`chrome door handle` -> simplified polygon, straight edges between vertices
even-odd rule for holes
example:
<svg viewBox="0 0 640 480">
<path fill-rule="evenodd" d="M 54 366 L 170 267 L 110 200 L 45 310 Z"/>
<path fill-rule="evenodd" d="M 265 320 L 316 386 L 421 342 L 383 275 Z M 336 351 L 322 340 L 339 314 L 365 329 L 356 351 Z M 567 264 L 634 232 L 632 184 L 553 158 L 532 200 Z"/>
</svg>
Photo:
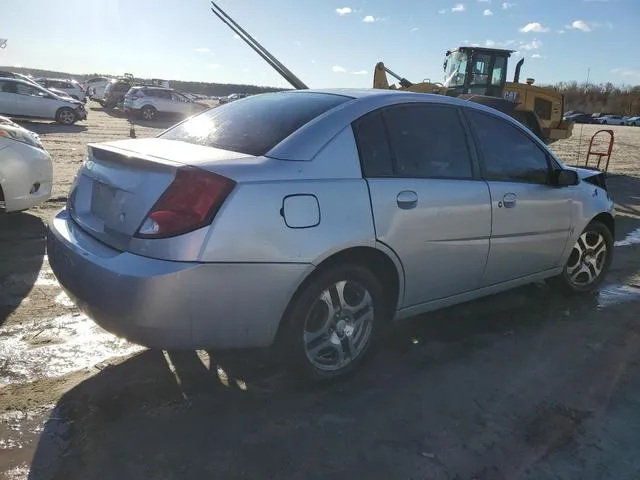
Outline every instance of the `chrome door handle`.
<svg viewBox="0 0 640 480">
<path fill-rule="evenodd" d="M 503 196 L 503 199 L 502 204 L 503 204 L 505 208 L 512 208 L 516 206 L 516 202 L 517 196 L 513 193 L 508 193 Z"/>
<path fill-rule="evenodd" d="M 397 204 L 399 208 L 404 209 L 410 209 L 414 208 L 417 204 L 418 200 L 418 196 L 416 192 L 410 190 L 406 190 L 401 192 L 397 194 Z"/>
</svg>

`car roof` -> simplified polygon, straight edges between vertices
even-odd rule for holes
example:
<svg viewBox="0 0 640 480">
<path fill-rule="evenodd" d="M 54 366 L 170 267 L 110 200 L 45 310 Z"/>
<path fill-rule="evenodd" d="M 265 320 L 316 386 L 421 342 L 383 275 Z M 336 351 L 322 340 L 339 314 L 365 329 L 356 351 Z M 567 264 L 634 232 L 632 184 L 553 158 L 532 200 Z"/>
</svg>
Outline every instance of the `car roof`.
<svg viewBox="0 0 640 480">
<path fill-rule="evenodd" d="M 362 116 L 377 109 L 405 103 L 418 103 L 436 105 L 451 105 L 484 112 L 499 117 L 515 126 L 532 138 L 537 138 L 533 133 L 512 117 L 492 108 L 475 102 L 437 94 L 410 92 L 401 90 L 381 89 L 352 89 L 340 88 L 336 89 L 322 89 L 286 90 L 265 95 L 325 94 L 340 95 L 351 99 L 312 120 L 272 149 L 267 155 L 284 160 L 311 160 L 316 153 L 325 145 L 328 138 L 332 138 L 348 125 Z M 538 139 L 536 140 L 541 146 L 545 144 Z"/>
</svg>

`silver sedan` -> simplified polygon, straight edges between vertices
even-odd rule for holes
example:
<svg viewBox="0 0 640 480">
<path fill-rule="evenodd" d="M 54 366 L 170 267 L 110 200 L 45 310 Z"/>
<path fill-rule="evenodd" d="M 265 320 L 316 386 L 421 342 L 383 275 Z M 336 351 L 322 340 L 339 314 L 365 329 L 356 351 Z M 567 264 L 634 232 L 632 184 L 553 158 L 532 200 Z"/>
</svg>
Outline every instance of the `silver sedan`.
<svg viewBox="0 0 640 480">
<path fill-rule="evenodd" d="M 315 380 L 345 375 L 361 362 L 387 323 L 544 279 L 570 292 L 588 292 L 600 285 L 612 260 L 615 211 L 602 173 L 565 166 L 535 135 L 513 119 L 485 106 L 443 96 L 369 89 L 365 90 L 306 90 L 255 95 L 205 112 L 172 127 L 157 137 L 88 145 L 88 156 L 78 173 L 66 206 L 50 222 L 47 251 L 54 273 L 74 301 L 103 328 L 143 345 L 158 348 L 212 349 L 273 346 L 288 357 L 287 365 Z"/>
</svg>

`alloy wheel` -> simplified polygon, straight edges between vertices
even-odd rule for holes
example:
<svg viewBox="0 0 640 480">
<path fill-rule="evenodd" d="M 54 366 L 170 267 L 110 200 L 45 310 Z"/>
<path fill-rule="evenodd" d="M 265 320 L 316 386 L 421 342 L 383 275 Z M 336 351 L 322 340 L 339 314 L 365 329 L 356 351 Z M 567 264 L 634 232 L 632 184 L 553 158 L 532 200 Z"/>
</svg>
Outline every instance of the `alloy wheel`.
<svg viewBox="0 0 640 480">
<path fill-rule="evenodd" d="M 588 230 L 581 234 L 573 248 L 566 266 L 566 271 L 569 281 L 577 287 L 585 287 L 597 281 L 602 274 L 606 264 L 608 252 L 607 242 L 602 234 L 596 231 Z"/>
<path fill-rule="evenodd" d="M 372 295 L 359 282 L 349 280 L 336 282 L 322 292 L 313 304 L 305 321 L 303 334 L 304 352 L 309 362 L 320 371 L 330 372 L 342 369 L 358 358 L 366 348 L 372 335 L 374 320 L 374 303 Z"/>
</svg>

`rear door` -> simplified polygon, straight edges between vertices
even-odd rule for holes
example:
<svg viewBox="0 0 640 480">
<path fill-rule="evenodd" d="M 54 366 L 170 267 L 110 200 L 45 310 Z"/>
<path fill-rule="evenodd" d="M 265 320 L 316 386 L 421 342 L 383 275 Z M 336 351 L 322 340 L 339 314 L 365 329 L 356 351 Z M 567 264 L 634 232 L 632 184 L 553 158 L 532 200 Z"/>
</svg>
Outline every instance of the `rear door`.
<svg viewBox="0 0 640 480">
<path fill-rule="evenodd" d="M 377 240 L 389 246 L 399 257 L 404 267 L 406 285 L 402 307 L 408 307 L 478 288 L 488 255 L 491 218 L 489 191 L 487 185 L 477 174 L 477 164 L 469 147 L 468 136 L 456 107 L 418 103 L 412 103 L 387 108 L 370 113 L 353 124 L 365 177 L 369 186 Z"/>
<path fill-rule="evenodd" d="M 497 116 L 471 109 L 466 110 L 478 147 L 483 175 L 489 186 L 491 197 L 492 222 L 491 245 L 483 285 L 490 285 L 541 272 L 558 266 L 570 229 L 571 193 L 572 187 L 561 188 L 551 185 L 552 160 L 547 153 L 528 132 Z"/>
</svg>

